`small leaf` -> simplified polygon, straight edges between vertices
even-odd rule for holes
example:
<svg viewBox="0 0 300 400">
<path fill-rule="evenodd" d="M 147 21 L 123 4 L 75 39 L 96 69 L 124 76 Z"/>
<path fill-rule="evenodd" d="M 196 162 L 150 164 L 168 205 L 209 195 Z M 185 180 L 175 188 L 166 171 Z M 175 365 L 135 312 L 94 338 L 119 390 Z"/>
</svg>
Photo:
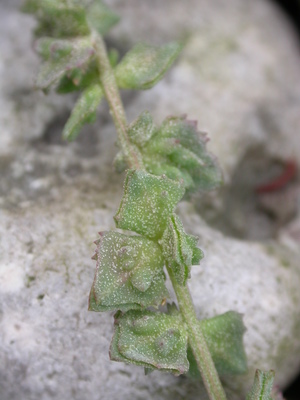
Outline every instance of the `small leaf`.
<svg viewBox="0 0 300 400">
<path fill-rule="evenodd" d="M 218 373 L 222 375 L 227 374 L 241 374 L 247 372 L 247 361 L 243 343 L 243 336 L 245 329 L 241 314 L 233 311 L 230 311 L 213 318 L 199 321 L 201 327 Z M 194 357 L 190 349 L 189 348 L 188 355 L 190 366 L 189 375 L 198 379 L 200 376 Z"/>
<path fill-rule="evenodd" d="M 119 53 L 117 49 L 113 48 L 108 51 L 108 55 L 109 61 L 112 67 L 115 68 L 118 62 L 119 58 Z"/>
<path fill-rule="evenodd" d="M 39 8 L 38 0 L 27 0 L 22 4 L 21 9 L 21 11 L 25 13 L 34 14 L 36 13 Z"/>
<path fill-rule="evenodd" d="M 94 59 L 91 59 L 89 63 L 83 68 L 75 68 L 70 71 L 66 72 L 59 81 L 56 88 L 56 92 L 62 94 L 83 90 L 90 86 L 94 84 L 99 84 L 99 73 L 97 65 Z"/>
<path fill-rule="evenodd" d="M 184 183 L 185 189 L 189 192 L 197 190 L 195 189 L 209 190 L 218 186 L 222 181 L 222 175 L 218 165 L 214 157 L 207 151 L 206 146 L 207 139 L 205 135 L 198 132 L 196 128 L 197 124 L 193 121 L 189 121 L 184 117 L 168 117 L 158 129 L 154 124 L 152 117 L 148 112 L 144 112 L 129 126 L 128 131 L 131 140 L 137 147 L 142 156 L 143 163 L 147 171 L 152 174 L 159 176 L 165 174 L 168 178 Z"/>
<path fill-rule="evenodd" d="M 163 76 L 178 56 L 182 48 L 182 44 L 173 42 L 160 47 L 144 44 L 137 44 L 133 49 L 128 52 L 115 69 L 115 73 L 118 86 L 125 89 L 148 89 L 154 86 Z"/>
<path fill-rule="evenodd" d="M 128 130 L 128 135 L 133 143 L 142 148 L 151 138 L 155 132 L 156 128 L 154 124 L 153 119 L 150 113 L 146 111 L 141 114 L 134 122 L 129 125 Z"/>
<path fill-rule="evenodd" d="M 65 1 L 63 0 L 26 0 L 22 6 L 21 9 L 23 12 L 33 14 L 40 12 L 47 7 L 50 7 L 59 9 L 60 5 L 64 5 Z"/>
<path fill-rule="evenodd" d="M 158 177 L 150 174 L 142 170 L 129 170 L 126 177 L 123 197 L 118 211 L 114 218 L 116 223 L 117 228 L 130 230 L 152 239 L 159 239 L 163 234 L 167 225 L 169 217 L 173 212 L 177 204 L 184 194 L 184 189 L 180 183 L 171 180 L 164 176 Z"/>
<path fill-rule="evenodd" d="M 123 153 L 122 151 L 121 151 L 117 153 L 113 162 L 115 170 L 119 173 L 123 172 L 128 168 L 128 164 L 127 163 L 126 158 Z"/>
<path fill-rule="evenodd" d="M 115 317 L 115 331 L 110 350 L 110 356 L 112 360 L 124 362 L 142 366 L 150 370 L 156 369 L 171 372 L 177 374 L 181 374 L 187 371 L 189 366 L 187 358 L 187 343 L 188 339 L 187 334 L 181 319 L 179 316 L 173 316 L 161 313 L 156 313 L 149 311 L 130 311 L 124 314 L 117 313 Z"/>
<path fill-rule="evenodd" d="M 39 23 L 35 31 L 35 37 L 42 37 L 44 36 L 61 39 L 62 38 L 69 38 L 89 35 L 90 29 L 86 19 L 85 11 L 83 7 L 77 4 L 67 4 L 67 2 L 58 0 L 41 0 L 37 1 L 30 1 L 23 7 L 23 11 L 35 14 L 36 17 Z"/>
<path fill-rule="evenodd" d="M 119 21 L 119 17 L 115 14 L 100 0 L 95 1 L 85 0 L 78 1 L 74 0 L 27 0 L 22 8 L 24 12 L 35 14 L 39 22 L 36 32 L 36 37 L 49 36 L 57 38 L 83 36 L 88 35 L 93 28 L 101 35 L 105 35 L 111 27 Z"/>
<path fill-rule="evenodd" d="M 160 247 L 154 242 L 144 237 L 136 236 L 129 236 L 116 232 L 103 232 L 96 251 L 97 267 L 94 281 L 91 290 L 90 296 L 89 309 L 94 311 L 119 310 L 126 311 L 130 309 L 139 309 L 150 306 L 156 307 L 160 305 L 163 299 L 169 295 L 164 283 L 165 277 L 163 271 L 164 262 Z"/>
<path fill-rule="evenodd" d="M 130 124 L 128 128 L 127 133 L 132 143 L 138 147 L 142 148 L 147 141 L 150 140 L 151 136 L 154 134 L 156 129 L 153 121 L 152 117 L 149 112 L 143 112 L 134 122 Z M 115 168 L 118 173 L 125 171 L 128 167 L 125 156 L 121 150 L 115 158 L 114 163 Z M 164 171 L 160 174 L 163 175 Z"/>
<path fill-rule="evenodd" d="M 64 40 L 60 40 L 47 37 L 39 38 L 35 43 L 35 50 L 39 56 L 41 56 L 45 61 L 49 60 L 53 62 L 60 60 L 60 58 L 69 56 L 75 46 L 78 45 L 79 41 Z"/>
<path fill-rule="evenodd" d="M 143 161 L 146 168 L 149 173 L 156 175 L 160 175 L 165 174 L 169 178 L 175 181 L 183 182 L 184 186 L 187 191 L 195 190 L 195 186 L 194 182 L 192 178 L 188 172 L 175 166 L 170 164 L 169 160 L 164 160 L 157 154 L 153 154 L 153 153 L 145 155 L 144 153 Z"/>
<path fill-rule="evenodd" d="M 246 400 L 273 400 L 272 395 L 272 390 L 275 374 L 275 373 L 272 369 L 268 372 L 264 372 L 258 369 L 255 374 L 254 383 L 252 387 L 251 391 L 247 396 Z"/>
<path fill-rule="evenodd" d="M 103 97 L 103 91 L 100 85 L 94 84 L 83 92 L 73 108 L 71 115 L 68 120 L 63 130 L 63 138 L 69 140 L 73 140 L 76 138 L 84 124 L 94 122 L 96 118 L 96 112 L 100 102 Z"/>
<path fill-rule="evenodd" d="M 169 117 L 164 121 L 162 125 L 142 149 L 143 159 L 146 169 L 151 173 L 158 175 L 165 171 L 166 175 L 172 179 L 183 179 L 185 187 L 189 191 L 199 189 L 207 190 L 217 187 L 222 181 L 222 175 L 214 157 L 206 150 L 206 144 L 207 140 L 205 136 L 197 131 L 195 122 L 186 120 L 185 117 Z"/>
<path fill-rule="evenodd" d="M 60 9 L 59 10 L 49 8 L 45 14 L 39 20 L 39 25 L 35 31 L 36 37 L 49 36 L 56 38 L 69 38 L 85 36 L 89 35 L 90 30 L 85 17 L 85 14 L 81 8 L 77 9 Z"/>
<path fill-rule="evenodd" d="M 90 62 L 94 54 L 94 51 L 90 44 L 89 39 L 76 39 L 78 40 L 68 41 L 65 40 L 61 41 L 58 40 L 54 43 L 59 44 L 63 43 L 62 47 L 66 48 L 67 41 L 72 47 L 71 53 L 57 59 L 57 57 L 53 58 L 52 57 L 42 65 L 40 72 L 38 76 L 36 84 L 39 88 L 44 89 L 48 89 L 50 85 L 58 81 L 66 72 L 76 68 L 81 68 L 84 70 L 89 62 Z"/>
<path fill-rule="evenodd" d="M 177 215 L 175 214 L 169 217 L 168 223 L 165 231 L 159 243 L 162 247 L 163 254 L 174 274 L 176 281 L 181 285 L 185 285 L 190 273 L 191 265 L 198 264 L 203 257 L 203 253 L 197 246 L 198 238 L 194 236 L 186 234 L 182 223 Z"/>
<path fill-rule="evenodd" d="M 107 7 L 104 3 L 99 1 L 95 2 L 92 2 L 90 6 L 87 7 L 87 18 L 88 22 L 92 28 L 96 30 L 101 35 L 105 35 L 109 30 L 113 26 L 118 22 L 120 18 Z"/>
</svg>

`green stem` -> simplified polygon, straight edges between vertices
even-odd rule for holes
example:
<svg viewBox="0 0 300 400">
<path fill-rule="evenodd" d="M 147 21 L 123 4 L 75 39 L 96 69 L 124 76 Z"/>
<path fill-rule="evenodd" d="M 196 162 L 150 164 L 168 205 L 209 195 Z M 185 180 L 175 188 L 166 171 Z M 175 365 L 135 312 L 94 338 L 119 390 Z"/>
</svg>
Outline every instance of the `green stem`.
<svg viewBox="0 0 300 400">
<path fill-rule="evenodd" d="M 139 169 L 143 169 L 143 164 L 140 156 L 136 148 L 132 144 L 127 132 L 127 122 L 123 105 L 115 78 L 114 73 L 109 60 L 105 44 L 101 36 L 97 32 L 93 31 L 92 34 L 92 41 L 98 63 L 100 76 L 100 81 L 110 108 L 110 112 L 114 121 L 118 135 L 119 143 L 128 164 L 130 168 Z"/>
<path fill-rule="evenodd" d="M 226 400 L 226 396 L 214 364 L 200 325 L 197 319 L 190 293 L 187 285 L 183 286 L 178 284 L 170 267 L 167 267 L 168 272 L 177 298 L 180 311 L 183 318 L 187 326 L 189 339 L 189 343 L 193 352 L 195 358 L 210 400 Z"/>
<path fill-rule="evenodd" d="M 167 268 L 178 300 L 181 313 L 188 328 L 189 342 L 191 347 L 208 393 L 211 400 L 226 400 L 226 396 L 223 389 L 213 362 L 204 337 L 196 317 L 189 291 L 187 286 L 180 286 L 176 281 L 170 268 Z M 140 169 L 144 169 L 138 150 L 132 144 L 127 132 L 127 122 L 123 105 L 120 96 L 114 73 L 109 61 L 105 44 L 102 38 L 97 32 L 92 32 L 92 41 L 98 63 L 100 76 L 100 81 L 110 108 L 111 113 L 118 133 L 119 143 L 128 164 L 131 168 Z"/>
</svg>

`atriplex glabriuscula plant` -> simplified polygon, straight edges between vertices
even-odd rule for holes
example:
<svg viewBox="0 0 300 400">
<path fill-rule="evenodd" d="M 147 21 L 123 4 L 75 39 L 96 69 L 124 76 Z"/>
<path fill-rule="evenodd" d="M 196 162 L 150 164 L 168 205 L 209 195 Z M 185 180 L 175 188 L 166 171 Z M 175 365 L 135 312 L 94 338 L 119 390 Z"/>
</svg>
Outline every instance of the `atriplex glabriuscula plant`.
<svg viewBox="0 0 300 400">
<path fill-rule="evenodd" d="M 118 89 L 147 89 L 153 87 L 163 76 L 181 51 L 182 44 L 173 42 L 160 47 L 138 44 L 119 62 L 116 50 L 107 51 L 103 37 L 118 20 L 117 16 L 100 0 L 26 0 L 23 11 L 36 15 L 38 23 L 35 33 L 37 38 L 36 49 L 44 61 L 35 84 L 46 92 L 54 84 L 58 93 L 82 92 L 63 131 L 63 138 L 70 140 L 75 139 L 83 125 L 94 121 L 98 106 L 104 96 L 108 102 L 118 135 L 120 151 L 115 160 L 116 169 L 121 172 L 128 168 L 120 207 L 115 216 L 116 227 L 128 232 L 101 232 L 94 258 L 97 262 L 95 278 L 90 292 L 89 309 L 93 311 L 115 311 L 115 330 L 110 349 L 110 359 L 143 366 L 147 374 L 156 369 L 176 374 L 201 375 L 209 396 L 211 400 L 222 400 L 227 399 L 218 374 L 236 374 L 246 372 L 246 358 L 243 346 L 244 327 L 241 315 L 233 311 L 202 321 L 197 320 L 187 283 L 192 265 L 198 264 L 204 255 L 197 245 L 197 238 L 185 232 L 181 221 L 174 211 L 177 204 L 185 194 L 198 189 L 208 190 L 217 186 L 221 181 L 221 174 L 215 160 L 206 150 L 206 136 L 196 131 L 196 124 L 181 117 L 167 117 L 160 127 L 156 127 L 149 112 L 142 113 L 134 122 L 128 125 Z M 246 400 L 272 400 L 271 394 L 274 374 L 257 371 L 252 390 Z M 173 303 L 163 307 L 168 297 L 165 281 L 165 266 L 177 297 L 178 307 Z"/>
</svg>

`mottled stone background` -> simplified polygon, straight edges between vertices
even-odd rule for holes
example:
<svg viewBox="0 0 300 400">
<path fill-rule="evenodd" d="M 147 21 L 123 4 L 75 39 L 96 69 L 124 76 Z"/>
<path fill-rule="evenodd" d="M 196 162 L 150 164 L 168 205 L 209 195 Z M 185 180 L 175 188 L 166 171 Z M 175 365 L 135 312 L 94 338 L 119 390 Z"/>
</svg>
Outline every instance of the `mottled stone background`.
<svg viewBox="0 0 300 400">
<path fill-rule="evenodd" d="M 196 194 L 190 203 L 182 203 L 178 210 L 189 233 L 198 235 L 206 257 L 199 267 L 195 265 L 190 286 L 199 317 L 209 317 L 232 309 L 243 313 L 246 327 L 245 346 L 249 361 L 249 373 L 244 376 L 223 378 L 231 400 L 241 399 L 250 385 L 256 368 L 276 370 L 276 384 L 285 387 L 300 370 L 300 279 L 299 258 L 300 230 L 299 179 L 274 196 L 256 196 L 254 187 L 280 173 L 286 160 L 294 159 L 300 165 L 300 56 L 298 42 L 290 24 L 280 10 L 267 0 L 185 0 L 126 0 L 109 0 L 109 4 L 122 16 L 121 23 L 111 31 L 108 42 L 123 53 L 139 40 L 157 44 L 188 36 L 186 47 L 175 65 L 155 88 L 146 92 L 125 92 L 123 97 L 129 121 L 133 120 L 142 110 L 149 110 L 158 124 L 169 114 L 187 114 L 189 118 L 198 120 L 199 129 L 206 131 L 211 139 L 209 149 L 216 154 L 224 171 L 225 187 L 209 195 Z M 98 121 L 92 126 L 86 127 L 77 141 L 68 145 L 61 140 L 61 130 L 74 101 L 72 96 L 60 97 L 52 93 L 46 96 L 34 90 L 34 78 L 40 64 L 33 51 L 31 32 L 34 26 L 34 19 L 17 11 L 20 1 L 0 1 L 0 299 L 0 400 L 46 400 L 51 399 L 98 400 L 173 400 L 206 398 L 201 384 L 165 374 L 154 373 L 145 377 L 142 369 L 109 361 L 108 351 L 112 330 L 112 313 L 96 314 L 87 311 L 88 294 L 93 279 L 95 264 L 91 259 L 98 231 L 114 228 L 113 217 L 121 197 L 123 177 L 112 171 L 112 160 L 117 151 L 115 132 L 105 104 L 100 107 Z"/>
</svg>

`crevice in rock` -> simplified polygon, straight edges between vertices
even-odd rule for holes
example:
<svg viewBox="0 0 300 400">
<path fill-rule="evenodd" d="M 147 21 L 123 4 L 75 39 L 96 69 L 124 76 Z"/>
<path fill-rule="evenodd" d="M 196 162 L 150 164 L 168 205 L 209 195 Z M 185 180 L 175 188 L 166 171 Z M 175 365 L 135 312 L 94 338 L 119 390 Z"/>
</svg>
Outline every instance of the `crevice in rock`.
<svg viewBox="0 0 300 400">
<path fill-rule="evenodd" d="M 35 141 L 35 144 L 38 145 L 42 143 L 49 145 L 57 145 L 64 146 L 68 143 L 62 139 L 62 131 L 65 124 L 70 114 L 66 112 L 58 116 L 46 125 L 45 129 L 41 138 Z"/>
<path fill-rule="evenodd" d="M 265 150 L 263 146 L 257 146 L 249 149 L 237 165 L 234 172 L 230 183 L 214 193 L 203 196 L 197 205 L 198 210 L 207 223 L 229 236 L 247 240 L 253 240 L 258 241 L 276 237 L 278 230 L 290 222 L 295 216 L 297 212 L 297 197 L 299 190 L 299 184 L 296 173 L 286 181 L 280 179 L 286 172 L 292 160 L 284 160 L 270 156 Z M 267 185 L 274 182 L 274 190 Z"/>
</svg>

